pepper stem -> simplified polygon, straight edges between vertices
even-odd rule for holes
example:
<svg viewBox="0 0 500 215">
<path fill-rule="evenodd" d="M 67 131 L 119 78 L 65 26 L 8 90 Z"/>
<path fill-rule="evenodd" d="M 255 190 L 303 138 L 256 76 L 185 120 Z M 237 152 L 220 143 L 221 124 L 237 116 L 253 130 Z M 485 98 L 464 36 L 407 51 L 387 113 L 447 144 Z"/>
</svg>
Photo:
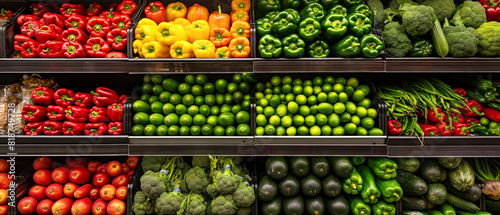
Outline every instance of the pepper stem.
<svg viewBox="0 0 500 215">
<path fill-rule="evenodd" d="M 155 3 L 152 3 L 150 4 L 151 12 L 155 12 L 159 10 L 159 8 L 158 7 L 153 4 Z"/>
<path fill-rule="evenodd" d="M 45 126 L 44 129 L 46 130 L 53 131 L 54 129 L 54 127 L 49 127 Z"/>
<path fill-rule="evenodd" d="M 243 51 L 244 47 L 244 44 L 240 43 L 236 44 L 236 50 L 240 52 Z"/>
<path fill-rule="evenodd" d="M 163 37 L 167 37 L 170 36 L 170 33 L 168 28 L 166 28 L 161 31 L 163 32 L 161 32 Z"/>
<path fill-rule="evenodd" d="M 76 40 L 76 36 L 73 34 L 69 34 L 67 38 L 69 41 L 75 41 Z"/>
<path fill-rule="evenodd" d="M 102 47 L 98 44 L 94 44 L 92 47 L 93 50 L 95 51 L 99 51 L 101 48 Z"/>
<path fill-rule="evenodd" d="M 75 46 L 67 46 L 67 52 L 70 53 L 74 53 L 76 50 Z M 63 96 L 60 97 L 63 98 L 64 94 Z M 68 97 L 67 94 L 66 97 Z"/>
<path fill-rule="evenodd" d="M 223 37 L 222 33 L 218 32 L 217 32 L 215 36 L 215 39 L 218 41 L 222 41 Z"/>
<path fill-rule="evenodd" d="M 222 14 L 221 10 L 221 6 L 219 4 L 218 9 L 218 13 L 221 14 Z"/>
<path fill-rule="evenodd" d="M 90 93 L 95 96 L 99 97 L 100 95 L 93 91 L 90 92 Z"/>
<path fill-rule="evenodd" d="M 183 54 L 182 48 L 180 47 L 178 47 L 178 49 L 177 47 L 175 51 L 178 56 L 182 56 Z"/>
<path fill-rule="evenodd" d="M 183 6 L 178 4 L 177 4 L 172 7 L 173 9 L 178 11 L 182 10 Z"/>
</svg>

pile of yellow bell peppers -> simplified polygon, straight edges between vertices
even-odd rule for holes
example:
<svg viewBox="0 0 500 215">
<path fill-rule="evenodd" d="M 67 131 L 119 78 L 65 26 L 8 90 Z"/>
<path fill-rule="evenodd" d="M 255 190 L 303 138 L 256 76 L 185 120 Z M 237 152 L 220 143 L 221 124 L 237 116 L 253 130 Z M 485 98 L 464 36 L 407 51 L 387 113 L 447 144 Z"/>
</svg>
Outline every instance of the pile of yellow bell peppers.
<svg viewBox="0 0 500 215">
<path fill-rule="evenodd" d="M 145 8 L 146 18 L 141 19 L 137 24 L 135 31 L 135 39 L 133 43 L 133 52 L 141 58 L 246 58 L 250 56 L 250 35 L 249 12 L 251 6 L 250 0 L 232 0 L 231 5 L 232 12 L 229 14 L 222 13 L 220 7 L 209 15 L 207 8 L 198 4 L 195 4 L 188 8 L 181 2 L 170 3 L 165 9 L 160 2 L 152 2 Z"/>
</svg>

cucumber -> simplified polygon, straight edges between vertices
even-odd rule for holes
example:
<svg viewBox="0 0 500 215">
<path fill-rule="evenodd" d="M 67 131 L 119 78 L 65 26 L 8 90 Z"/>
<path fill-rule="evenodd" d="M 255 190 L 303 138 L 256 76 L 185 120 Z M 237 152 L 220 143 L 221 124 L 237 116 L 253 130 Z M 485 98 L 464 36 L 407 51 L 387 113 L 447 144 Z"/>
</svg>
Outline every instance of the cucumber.
<svg viewBox="0 0 500 215">
<path fill-rule="evenodd" d="M 486 205 L 486 209 L 490 212 L 499 213 L 500 211 L 500 200 L 494 200 L 487 198 L 486 199 L 485 203 Z"/>
<path fill-rule="evenodd" d="M 324 157 L 313 157 L 310 159 L 311 163 L 311 170 L 314 175 L 319 178 L 322 178 L 327 177 L 330 171 L 330 166 L 328 160 Z"/>
<path fill-rule="evenodd" d="M 430 202 L 431 204 L 435 205 L 439 205 L 443 204 L 446 200 L 447 195 L 447 191 L 444 185 L 440 183 L 434 183 L 428 185 L 428 190 L 426 194 L 425 195 L 426 200 Z"/>
<path fill-rule="evenodd" d="M 282 198 L 279 196 L 274 199 L 268 202 L 263 202 L 262 209 L 263 214 L 266 215 L 277 215 L 281 214 L 282 208 Z"/>
<path fill-rule="evenodd" d="M 449 181 L 446 181 L 444 184 L 447 189 L 447 192 L 452 194 L 465 200 L 472 202 L 479 200 L 482 194 L 482 193 L 481 189 L 477 183 L 473 185 L 469 191 L 464 191 L 466 192 L 459 191 L 454 188 L 453 187 Z"/>
<path fill-rule="evenodd" d="M 404 196 L 401 198 L 403 210 L 415 210 L 419 211 L 427 209 L 426 208 L 427 204 L 424 198 L 422 197 L 408 196 Z"/>
<path fill-rule="evenodd" d="M 478 206 L 471 202 L 469 202 L 451 194 L 448 194 L 446 200 L 446 202 L 453 206 L 456 209 L 463 210 L 469 212 L 475 212 L 479 210 Z"/>
<path fill-rule="evenodd" d="M 421 165 L 419 171 L 420 169 L 420 176 L 428 183 L 435 183 L 440 181 L 442 177 L 442 170 L 440 165 L 433 159 L 426 159 Z"/>
<path fill-rule="evenodd" d="M 470 213 L 465 211 L 457 210 L 456 213 L 457 211 L 457 215 L 491 215 L 491 213 L 486 211 L 478 211 L 474 213 Z"/>
<path fill-rule="evenodd" d="M 427 191 L 428 190 L 428 186 L 424 180 L 417 176 L 403 171 L 398 171 L 397 177 L 395 178 L 404 190 L 404 195 L 416 196 L 420 196 L 424 195 Z"/>
<path fill-rule="evenodd" d="M 274 199 L 277 196 L 278 192 L 278 184 L 272 179 L 269 176 L 265 175 L 261 180 L 258 187 L 258 196 L 260 200 L 265 201 L 270 201 Z"/>
<path fill-rule="evenodd" d="M 290 160 L 289 164 L 290 170 L 296 177 L 301 178 L 302 178 L 308 175 L 310 171 L 310 163 L 308 158 L 306 157 L 291 157 Z"/>
<path fill-rule="evenodd" d="M 283 157 L 268 157 L 265 164 L 266 171 L 269 176 L 273 179 L 276 180 L 280 180 L 286 177 L 288 173 L 288 165 L 286 159 Z"/>
<path fill-rule="evenodd" d="M 332 198 L 337 196 L 341 194 L 342 190 L 342 183 L 338 178 L 331 174 L 330 173 L 327 177 L 322 180 L 323 195 L 326 197 L 328 197 Z"/>
<path fill-rule="evenodd" d="M 300 195 L 296 195 L 298 196 L 287 198 L 286 197 L 283 201 L 283 211 L 285 215 L 300 215 L 304 213 L 305 209 L 304 201 L 302 196 Z"/>
<path fill-rule="evenodd" d="M 342 196 L 339 196 L 335 198 L 327 198 L 325 199 L 325 203 L 326 209 L 329 215 L 348 215 L 350 210 L 349 209 L 349 205 L 346 199 Z"/>
<path fill-rule="evenodd" d="M 313 175 L 311 174 L 301 180 L 300 185 L 302 193 L 307 197 L 312 197 L 316 196 L 320 194 L 322 189 L 321 181 Z"/>
<path fill-rule="evenodd" d="M 435 210 L 426 210 L 428 211 L 424 211 L 429 215 L 442 215 L 444 214 L 439 211 Z"/>
<path fill-rule="evenodd" d="M 420 167 L 420 163 L 419 159 L 415 158 L 398 158 L 393 160 L 398 164 L 398 170 L 401 170 L 407 172 L 412 173 L 416 172 L 419 168 Z"/>
<path fill-rule="evenodd" d="M 305 201 L 305 205 L 306 213 L 310 215 L 321 215 L 325 213 L 325 204 L 322 197 L 320 196 L 316 196 L 318 197 L 306 198 Z"/>
<path fill-rule="evenodd" d="M 294 176 L 291 174 L 289 174 L 289 175 L 279 182 L 279 190 L 281 194 L 285 197 L 291 197 L 296 195 L 299 194 L 300 190 L 300 183 L 298 179 Z"/>
<path fill-rule="evenodd" d="M 340 178 L 347 178 L 352 172 L 354 167 L 349 159 L 345 157 L 331 157 L 329 158 L 328 158 L 331 168 L 332 173 L 336 176 Z"/>
<path fill-rule="evenodd" d="M 453 169 L 457 168 L 460 164 L 462 160 L 462 158 L 460 157 L 445 157 L 443 158 L 437 158 L 438 163 L 442 166 L 448 169 Z"/>
<path fill-rule="evenodd" d="M 435 19 L 435 20 L 431 30 L 431 34 L 436 53 L 441 57 L 443 58 L 448 55 L 449 49 L 449 45 L 443 31 L 440 21 L 436 18 Z"/>
<path fill-rule="evenodd" d="M 441 205 L 436 208 L 444 214 L 442 215 L 456 215 L 455 209 L 449 204 L 445 203 Z"/>
</svg>

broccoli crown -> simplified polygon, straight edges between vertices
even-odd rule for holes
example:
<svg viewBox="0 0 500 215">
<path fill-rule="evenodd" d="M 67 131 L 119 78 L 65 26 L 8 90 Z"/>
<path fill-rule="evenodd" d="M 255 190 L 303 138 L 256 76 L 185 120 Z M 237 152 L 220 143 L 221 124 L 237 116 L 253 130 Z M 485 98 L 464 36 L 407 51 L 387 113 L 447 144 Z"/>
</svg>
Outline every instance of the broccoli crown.
<svg viewBox="0 0 500 215">
<path fill-rule="evenodd" d="M 231 215 L 235 214 L 237 209 L 238 209 L 231 195 L 226 195 L 224 196 L 220 196 L 216 198 L 211 202 L 212 214 L 217 215 Z"/>
<path fill-rule="evenodd" d="M 132 210 L 136 215 L 140 215 L 151 214 L 154 212 L 154 207 L 152 203 L 148 197 L 141 191 L 137 191 L 134 197 L 134 202 L 132 206 Z"/>
<path fill-rule="evenodd" d="M 217 190 L 223 195 L 230 194 L 234 192 L 237 189 L 241 179 L 239 175 L 235 175 L 231 172 L 230 168 L 225 168 L 223 172 L 218 171 L 215 180 L 215 185 Z"/>
<path fill-rule="evenodd" d="M 166 186 L 165 181 L 163 176 L 158 175 L 155 173 L 151 171 L 147 171 L 140 179 L 141 187 L 141 189 L 147 197 L 154 199 L 158 198 L 162 193 L 166 191 Z"/>
<path fill-rule="evenodd" d="M 207 193 L 213 198 L 217 197 L 220 193 L 216 188 L 216 185 L 214 184 L 209 184 L 207 187 Z"/>
<path fill-rule="evenodd" d="M 493 56 L 500 55 L 500 23 L 495 21 L 484 23 L 480 26 L 480 27 L 476 29 L 476 32 L 478 36 L 479 40 L 479 44 L 478 53 L 482 56 Z"/>
<path fill-rule="evenodd" d="M 479 2 L 474 1 L 470 1 L 468 0 L 463 3 L 457 7 L 456 13 L 454 15 L 451 21 L 455 26 L 462 25 L 469 27 L 478 28 L 482 23 L 486 22 L 486 14 L 485 10 Z"/>
<path fill-rule="evenodd" d="M 191 194 L 187 197 L 188 199 L 188 203 L 186 213 L 186 215 L 204 215 L 206 212 L 207 205 L 202 195 L 198 194 Z"/>
<path fill-rule="evenodd" d="M 374 21 L 375 25 L 378 25 L 383 23 L 385 16 L 385 12 L 383 3 L 379 0 L 369 0 L 367 4 L 369 5 L 373 12 L 374 16 Z"/>
<path fill-rule="evenodd" d="M 397 22 L 393 22 L 386 25 L 383 32 L 382 31 L 382 36 L 385 42 L 385 51 L 387 57 L 403 57 L 412 49 L 412 45 L 410 40 L 406 34 L 403 27 Z"/>
<path fill-rule="evenodd" d="M 455 12 L 456 7 L 453 0 L 427 0 L 422 3 L 422 5 L 424 5 L 429 6 L 433 8 L 437 19 L 442 22 L 446 19 L 445 18 L 451 19 Z"/>
<path fill-rule="evenodd" d="M 255 199 L 255 192 L 253 188 L 246 183 L 247 182 L 242 181 L 239 185 L 237 189 L 233 194 L 233 196 L 234 200 L 238 207 L 249 207 L 254 203 Z"/>
<path fill-rule="evenodd" d="M 200 194 L 204 192 L 208 183 L 207 176 L 204 169 L 201 168 L 197 166 L 188 171 L 185 175 L 185 180 L 187 187 L 191 192 Z"/>
<path fill-rule="evenodd" d="M 250 215 L 252 213 L 252 209 L 251 207 L 247 207 L 243 208 L 244 207 L 239 207 L 237 211 L 236 210 L 236 215 Z"/>
<path fill-rule="evenodd" d="M 477 34 L 474 29 L 470 27 L 460 26 L 446 26 L 443 30 L 449 45 L 449 55 L 453 57 L 472 57 L 477 53 L 479 41 Z"/>
<path fill-rule="evenodd" d="M 410 5 L 415 5 L 415 6 L 419 4 L 411 0 L 392 0 L 389 7 L 392 9 L 399 10 L 400 8 L 401 7 L 405 5 L 405 4 Z"/>
<path fill-rule="evenodd" d="M 156 199 L 156 207 L 161 215 L 174 214 L 176 214 L 178 210 L 180 210 L 182 203 L 183 199 L 184 199 L 182 194 L 177 191 L 173 191 L 168 193 L 165 192 L 160 195 L 160 197 Z"/>
<path fill-rule="evenodd" d="M 402 19 L 402 23 L 407 33 L 414 36 L 426 34 L 429 30 L 431 30 L 435 20 L 434 10 L 431 6 L 420 5 L 418 6 L 412 6 L 407 9 L 403 14 Z"/>
<path fill-rule="evenodd" d="M 210 160 L 208 156 L 193 156 L 192 163 L 193 167 L 198 166 L 204 169 L 208 169 L 210 166 Z"/>
<path fill-rule="evenodd" d="M 142 158 L 141 166 L 144 172 L 151 170 L 151 171 L 156 172 L 160 171 L 162 166 L 165 161 L 166 157 L 164 156 L 146 156 Z"/>
</svg>

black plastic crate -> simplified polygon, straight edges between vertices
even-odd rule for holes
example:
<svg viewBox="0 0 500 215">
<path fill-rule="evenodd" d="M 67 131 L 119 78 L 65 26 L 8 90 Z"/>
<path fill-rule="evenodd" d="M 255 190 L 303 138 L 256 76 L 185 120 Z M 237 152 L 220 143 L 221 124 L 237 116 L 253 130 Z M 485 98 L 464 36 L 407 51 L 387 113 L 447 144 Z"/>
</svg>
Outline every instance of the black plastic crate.
<svg viewBox="0 0 500 215">
<path fill-rule="evenodd" d="M 13 0 L 6 2 L 0 4 L 0 8 L 4 8 L 12 11 L 15 13 L 2 25 L 0 25 L 0 58 L 4 58 L 11 55 L 7 54 L 13 52 L 13 39 L 15 34 L 13 25 L 17 25 L 17 17 L 25 11 L 27 7 L 27 2 L 19 0 L 17 1 Z"/>
</svg>

